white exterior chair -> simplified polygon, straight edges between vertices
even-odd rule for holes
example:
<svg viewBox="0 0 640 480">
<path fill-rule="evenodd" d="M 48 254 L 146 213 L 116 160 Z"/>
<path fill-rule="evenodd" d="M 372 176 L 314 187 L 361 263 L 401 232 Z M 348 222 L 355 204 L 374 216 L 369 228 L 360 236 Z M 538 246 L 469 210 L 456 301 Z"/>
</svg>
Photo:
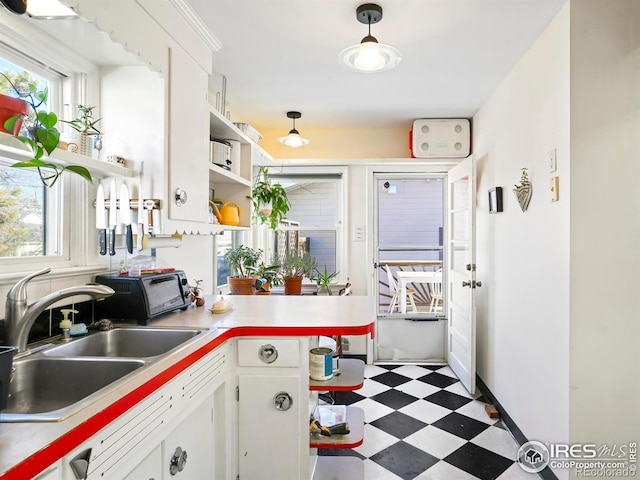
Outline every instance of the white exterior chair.
<svg viewBox="0 0 640 480">
<path fill-rule="evenodd" d="M 389 314 L 393 313 L 394 308 L 399 308 L 399 298 L 400 292 L 389 266 L 385 264 L 385 268 L 387 272 L 390 293 L 392 296 L 388 311 Z M 408 302 L 411 306 L 413 314 L 418 312 L 414 299 L 415 290 L 413 289 L 407 288 L 406 291 Z"/>
<path fill-rule="evenodd" d="M 434 312 L 442 310 L 443 305 L 442 292 L 442 271 L 438 271 L 434 277 L 434 281 L 429 285 L 430 287 L 431 302 L 430 305 L 430 312 Z"/>
</svg>

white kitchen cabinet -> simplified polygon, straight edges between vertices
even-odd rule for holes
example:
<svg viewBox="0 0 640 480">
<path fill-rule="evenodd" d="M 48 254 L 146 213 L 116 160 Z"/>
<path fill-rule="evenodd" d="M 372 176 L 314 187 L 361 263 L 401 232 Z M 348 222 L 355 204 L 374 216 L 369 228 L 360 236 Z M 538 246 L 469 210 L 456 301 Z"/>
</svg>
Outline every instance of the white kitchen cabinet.
<svg viewBox="0 0 640 480">
<path fill-rule="evenodd" d="M 163 465 L 162 460 L 162 453 L 161 446 L 159 445 L 148 455 L 127 475 L 122 480 L 162 480 L 162 469 Z"/>
<path fill-rule="evenodd" d="M 162 480 L 190 480 L 213 479 L 215 470 L 213 415 L 214 415 L 214 396 L 210 395 L 206 400 L 201 403 L 198 407 L 171 432 L 167 435 L 162 444 Z"/>
<path fill-rule="evenodd" d="M 208 158 L 209 150 L 209 123 L 208 106 L 206 98 L 208 87 L 208 75 L 181 47 L 175 46 L 169 49 L 169 75 L 167 95 L 168 122 L 166 126 L 166 133 L 168 140 L 168 162 L 166 203 L 168 224 L 165 229 L 169 233 L 176 231 L 190 231 L 194 229 L 179 224 L 171 225 L 174 220 L 207 224 L 209 220 L 209 192 L 208 188 L 209 168 Z M 186 194 L 186 200 L 178 200 L 179 192 Z"/>
<path fill-rule="evenodd" d="M 272 478 L 282 480 L 298 480 L 308 477 L 308 395 L 306 378 L 308 365 L 308 339 L 292 338 L 257 338 L 238 340 L 238 458 L 240 479 Z"/>
<path fill-rule="evenodd" d="M 225 442 L 224 426 L 213 427 L 215 399 L 219 392 L 224 390 L 228 377 L 227 346 L 223 345 L 211 352 L 98 432 L 63 458 L 62 468 L 64 480 L 77 480 L 85 477 L 74 472 L 73 464 L 80 466 L 87 460 L 87 480 L 98 480 L 122 478 L 139 480 L 176 478 L 184 480 L 206 478 L 213 478 L 214 451 L 213 444 L 214 437 L 219 438 L 221 442 Z M 201 469 L 211 475 L 205 476 L 192 475 L 171 476 L 169 472 L 170 456 L 175 450 L 172 439 L 178 439 L 184 450 L 193 452 L 192 458 L 188 458 L 189 464 L 194 466 L 188 472 L 194 472 Z M 153 466 L 154 458 L 158 462 L 159 470 Z M 189 439 L 189 431 L 196 432 L 197 436 L 191 433 L 193 440 Z M 132 472 L 141 472 L 142 476 L 135 477 Z M 154 455 L 155 450 L 162 452 L 160 456 Z"/>
</svg>

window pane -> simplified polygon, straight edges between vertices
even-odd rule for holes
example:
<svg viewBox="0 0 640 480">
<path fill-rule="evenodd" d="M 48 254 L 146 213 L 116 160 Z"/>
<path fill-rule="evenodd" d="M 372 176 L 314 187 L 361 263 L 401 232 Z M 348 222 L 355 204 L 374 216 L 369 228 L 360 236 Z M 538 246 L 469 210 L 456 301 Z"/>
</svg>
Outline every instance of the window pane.
<svg viewBox="0 0 640 480">
<path fill-rule="evenodd" d="M 231 274 L 231 270 L 224 260 L 224 256 L 228 249 L 232 248 L 233 242 L 232 231 L 225 231 L 222 235 L 217 236 L 216 240 L 217 250 L 217 277 L 216 286 L 219 287 L 227 284 L 227 277 Z"/>
<path fill-rule="evenodd" d="M 328 273 L 332 273 L 336 271 L 336 231 L 317 231 L 319 230 L 308 231 L 300 230 L 299 244 L 303 244 L 305 251 L 310 253 L 311 256 L 316 258 L 317 262 L 317 269 L 323 274 L 325 266 Z"/>
<path fill-rule="evenodd" d="M 58 256 L 62 255 L 62 200 L 63 182 L 59 181 L 53 188 L 44 188 L 37 170 L 32 168 L 14 168 L 10 166 L 18 161 L 13 158 L 3 158 L 0 150 L 0 258 Z M 42 91 L 51 87 L 48 80 L 36 74 L 6 60 L 0 58 L 0 93 L 15 97 L 25 97 L 34 91 L 29 88 L 34 84 L 36 91 Z M 32 101 L 38 110 L 47 110 L 47 104 L 32 95 Z M 23 123 L 21 135 L 29 136 L 28 128 L 33 122 L 27 118 Z"/>
<path fill-rule="evenodd" d="M 46 192 L 35 170 L 13 168 L 5 165 L 0 165 L 0 239 L 0 257 L 4 258 L 9 257 L 42 256 L 53 249 L 48 245 L 45 236 L 45 220 L 47 216 Z"/>
<path fill-rule="evenodd" d="M 306 226 L 335 227 L 337 222 L 336 215 L 337 189 L 336 181 L 315 181 L 312 179 L 295 179 L 295 177 L 289 177 L 287 178 L 278 178 L 278 181 L 285 187 L 291 207 L 287 215 L 287 219 L 298 222 L 300 226 Z"/>
</svg>

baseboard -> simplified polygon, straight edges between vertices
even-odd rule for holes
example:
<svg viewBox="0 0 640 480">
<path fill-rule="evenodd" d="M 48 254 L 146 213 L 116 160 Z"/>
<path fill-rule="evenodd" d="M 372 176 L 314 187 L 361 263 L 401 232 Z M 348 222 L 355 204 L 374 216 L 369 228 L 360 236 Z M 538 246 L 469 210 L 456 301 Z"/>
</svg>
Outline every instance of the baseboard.
<svg viewBox="0 0 640 480">
<path fill-rule="evenodd" d="M 529 441 L 524 434 L 502 406 L 495 396 L 478 375 L 476 375 L 476 385 L 488 403 L 493 404 L 498 411 L 502 420 L 513 436 L 516 441 L 521 446 Z M 558 480 L 558 478 L 552 470 L 548 466 L 545 469 L 538 473 L 539 477 L 545 480 Z"/>
</svg>

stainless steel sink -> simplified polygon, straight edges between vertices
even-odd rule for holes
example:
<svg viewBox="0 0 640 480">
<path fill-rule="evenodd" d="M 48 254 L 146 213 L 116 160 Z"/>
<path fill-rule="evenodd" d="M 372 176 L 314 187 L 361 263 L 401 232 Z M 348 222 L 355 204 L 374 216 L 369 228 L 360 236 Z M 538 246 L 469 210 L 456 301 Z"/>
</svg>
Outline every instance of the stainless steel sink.
<svg viewBox="0 0 640 480">
<path fill-rule="evenodd" d="M 73 413 L 89 402 L 91 395 L 122 378 L 128 374 L 145 365 L 144 360 L 107 358 L 49 358 L 37 357 L 26 357 L 14 361 L 15 375 L 9 387 L 8 407 L 0 412 L 0 422 L 33 421 L 55 421 L 60 420 Z"/>
<path fill-rule="evenodd" d="M 119 385 L 121 379 L 135 370 L 155 361 L 208 329 L 190 328 L 123 327 L 95 333 L 52 346 L 45 345 L 14 361 L 15 375 L 9 387 L 8 407 L 0 411 L 0 422 L 34 422 L 59 421 L 75 413 Z"/>
<path fill-rule="evenodd" d="M 202 332 L 198 329 L 181 329 L 149 328 L 118 328 L 108 331 L 100 332 L 72 340 L 68 343 L 56 346 L 43 352 L 46 357 L 121 357 L 144 358 L 153 357 L 164 354 L 176 347 L 186 342 Z"/>
</svg>

